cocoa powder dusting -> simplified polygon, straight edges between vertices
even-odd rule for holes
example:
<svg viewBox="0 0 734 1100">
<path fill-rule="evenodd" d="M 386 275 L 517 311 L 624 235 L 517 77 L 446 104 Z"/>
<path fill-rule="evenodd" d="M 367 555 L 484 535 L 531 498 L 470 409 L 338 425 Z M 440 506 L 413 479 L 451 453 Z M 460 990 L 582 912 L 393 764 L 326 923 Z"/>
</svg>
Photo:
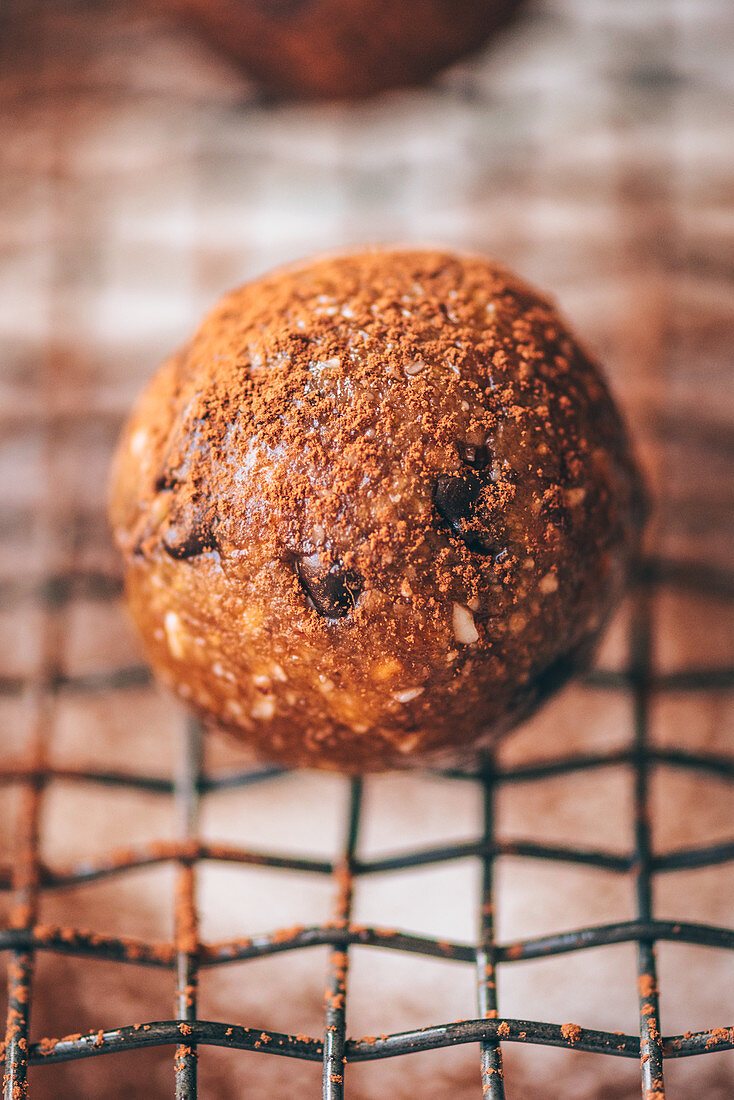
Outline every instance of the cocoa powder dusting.
<svg viewBox="0 0 734 1100">
<path fill-rule="evenodd" d="M 166 363 L 144 396 L 120 446 L 111 511 L 117 541 L 128 557 L 130 601 L 154 662 L 194 705 L 275 758 L 354 770 L 407 763 L 460 739 L 469 745 L 503 731 L 570 676 L 620 591 L 639 520 L 639 487 L 621 423 L 597 371 L 551 304 L 496 263 L 437 251 L 393 250 L 324 258 L 272 273 L 228 296 L 214 309 L 188 346 Z"/>
<path fill-rule="evenodd" d="M 647 974 L 642 974 L 638 980 L 638 990 L 641 998 L 647 998 L 652 997 L 658 992 L 653 978 Z"/>
</svg>

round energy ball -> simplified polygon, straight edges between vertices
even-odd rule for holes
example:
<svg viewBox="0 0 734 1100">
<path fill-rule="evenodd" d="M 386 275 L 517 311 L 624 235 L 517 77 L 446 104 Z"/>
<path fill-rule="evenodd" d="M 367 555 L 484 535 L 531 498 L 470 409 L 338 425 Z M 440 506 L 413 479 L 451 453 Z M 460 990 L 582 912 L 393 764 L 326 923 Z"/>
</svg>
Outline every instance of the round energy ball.
<svg viewBox="0 0 734 1100">
<path fill-rule="evenodd" d="M 241 62 L 251 75 L 275 92 L 302 97 L 354 97 L 372 94 L 388 88 L 419 83 L 472 50 L 477 50 L 497 27 L 506 22 L 520 0 L 312 0 L 166 0 L 169 5 L 199 27 L 213 43 Z"/>
<path fill-rule="evenodd" d="M 156 672 L 200 712 L 271 760 L 355 772 L 467 759 L 520 721 L 582 664 L 625 585 L 642 518 L 640 485 L 623 426 L 599 370 L 548 301 L 493 261 L 440 251 L 397 249 L 324 257 L 271 273 L 224 297 L 186 347 L 164 363 L 147 388 L 123 433 L 113 477 L 111 509 L 115 538 L 126 559 L 129 605 Z"/>
</svg>

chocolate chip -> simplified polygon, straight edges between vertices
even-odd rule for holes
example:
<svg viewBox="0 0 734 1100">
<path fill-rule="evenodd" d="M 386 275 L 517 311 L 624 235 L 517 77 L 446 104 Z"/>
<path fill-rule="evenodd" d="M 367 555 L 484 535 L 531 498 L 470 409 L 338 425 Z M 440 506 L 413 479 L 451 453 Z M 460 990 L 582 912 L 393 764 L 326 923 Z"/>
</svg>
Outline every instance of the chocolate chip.
<svg viewBox="0 0 734 1100">
<path fill-rule="evenodd" d="M 462 462 L 471 467 L 478 470 L 484 469 L 490 464 L 491 456 L 488 446 L 485 444 L 474 444 L 457 440 L 456 445 L 457 451 Z"/>
<path fill-rule="evenodd" d="M 345 617 L 355 605 L 362 587 L 362 579 L 355 569 L 346 569 L 337 561 L 330 564 L 323 563 L 319 554 L 315 553 L 307 556 L 297 556 L 295 560 L 295 569 L 302 587 L 311 600 L 318 613 L 327 618 L 338 618 Z"/>
<path fill-rule="evenodd" d="M 194 504 L 171 511 L 161 539 L 164 550 L 174 559 L 185 559 L 197 556 L 205 552 L 217 548 L 216 538 L 213 532 L 213 520 L 211 509 Z"/>
<path fill-rule="evenodd" d="M 178 483 L 178 481 L 170 471 L 166 470 L 158 476 L 154 484 L 155 492 L 169 491 L 176 487 Z"/>
<path fill-rule="evenodd" d="M 463 523 L 471 520 L 482 489 L 482 482 L 474 472 L 467 471 L 457 474 L 442 474 L 437 477 L 434 493 L 435 505 L 444 517 L 459 533 Z"/>
<path fill-rule="evenodd" d="M 494 552 L 496 548 L 494 541 L 488 531 L 484 530 L 478 514 L 478 507 L 481 501 L 483 482 L 473 470 L 467 470 L 457 474 L 441 474 L 437 479 L 434 491 L 434 503 L 440 515 L 449 524 L 456 535 L 461 538 L 469 549 L 475 552 L 486 554 Z"/>
</svg>

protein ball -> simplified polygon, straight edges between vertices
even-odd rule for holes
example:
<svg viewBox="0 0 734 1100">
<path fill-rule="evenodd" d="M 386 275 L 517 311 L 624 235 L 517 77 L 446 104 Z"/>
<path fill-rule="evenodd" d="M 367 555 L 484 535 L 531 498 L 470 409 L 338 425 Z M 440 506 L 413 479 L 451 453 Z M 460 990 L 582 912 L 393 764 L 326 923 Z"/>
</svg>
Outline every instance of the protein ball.
<svg viewBox="0 0 734 1100">
<path fill-rule="evenodd" d="M 113 480 L 111 515 L 116 540 L 126 559 L 129 605 L 154 667 L 193 707 L 271 760 L 355 772 L 465 759 L 512 727 L 582 664 L 625 586 L 642 519 L 642 492 L 623 426 L 599 371 L 549 301 L 492 261 L 433 250 L 396 249 L 320 258 L 266 275 L 223 298 L 185 348 L 163 364 L 142 397 L 121 439 Z"/>
<path fill-rule="evenodd" d="M 506 22 L 520 0 L 383 0 L 167 0 L 168 5 L 195 24 L 213 43 L 241 63 L 251 75 L 273 91 L 304 98 L 365 96 L 392 87 L 416 84 L 471 51 L 479 48 L 495 29 Z"/>
</svg>

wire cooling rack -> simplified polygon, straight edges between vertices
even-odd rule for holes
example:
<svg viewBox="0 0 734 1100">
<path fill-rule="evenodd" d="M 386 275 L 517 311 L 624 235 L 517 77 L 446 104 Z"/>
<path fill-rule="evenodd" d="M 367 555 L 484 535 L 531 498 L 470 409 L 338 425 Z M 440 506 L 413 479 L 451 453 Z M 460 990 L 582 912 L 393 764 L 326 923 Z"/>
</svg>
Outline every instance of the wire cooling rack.
<svg viewBox="0 0 734 1100">
<path fill-rule="evenodd" d="M 501 1051 L 503 1042 L 541 1044 L 639 1060 L 644 1100 L 664 1100 L 663 1060 L 734 1049 L 734 1027 L 662 1037 L 655 944 L 663 939 L 734 951 L 734 928 L 654 919 L 654 876 L 670 871 L 710 866 L 734 859 L 734 841 L 655 854 L 650 840 L 648 784 L 652 769 L 665 766 L 734 780 L 734 757 L 655 747 L 648 742 L 650 700 L 660 693 L 732 690 L 733 668 L 690 668 L 658 674 L 652 661 L 654 593 L 663 585 L 734 600 L 734 577 L 688 564 L 650 559 L 638 572 L 626 667 L 620 671 L 598 669 L 585 676 L 586 689 L 618 689 L 632 697 L 633 728 L 629 746 L 619 752 L 574 754 L 512 768 L 500 768 L 488 757 L 476 773 L 442 772 L 447 781 L 479 784 L 483 797 L 483 833 L 472 842 L 408 851 L 389 857 L 364 861 L 358 854 L 363 780 L 349 780 L 350 798 L 342 848 L 333 862 L 201 842 L 197 837 L 197 805 L 211 792 L 228 787 L 246 788 L 283 774 L 275 767 L 208 775 L 202 770 L 201 731 L 190 723 L 176 781 L 124 773 L 51 768 L 44 761 L 45 726 L 55 692 L 66 684 L 50 657 L 43 679 L 35 684 L 39 717 L 33 763 L 0 771 L 0 782 L 20 784 L 24 793 L 12 866 L 0 868 L 0 888 L 13 892 L 11 925 L 0 932 L 0 949 L 10 952 L 4 1087 L 4 1100 L 28 1097 L 28 1065 L 45 1065 L 49 1074 L 59 1062 L 154 1046 L 174 1046 L 175 1097 L 190 1100 L 197 1095 L 197 1061 L 203 1047 L 218 1046 L 322 1062 L 324 1100 L 343 1097 L 350 1063 L 469 1043 L 478 1046 L 477 1091 L 494 1100 L 505 1097 Z M 566 1024 L 501 1017 L 496 982 L 498 967 L 624 941 L 638 944 L 639 1035 L 612 1033 Z M 31 1043 L 28 1035 L 35 955 L 41 950 L 171 970 L 175 984 L 174 1018 Z M 623 764 L 632 770 L 635 779 L 634 846 L 629 853 L 505 841 L 496 835 L 493 807 L 497 788 L 517 780 L 541 782 L 553 776 Z M 517 942 L 496 943 L 493 925 L 493 862 L 507 854 L 590 866 L 635 877 L 637 918 Z M 348 1040 L 346 1032 L 349 950 L 354 945 L 453 959 L 476 969 L 478 997 L 466 1020 L 377 1037 Z M 39 813 L 46 789 L 58 779 L 139 789 L 175 799 L 180 821 L 180 840 L 149 843 L 65 869 L 50 867 L 39 859 Z M 322 1037 L 287 1034 L 196 1018 L 199 969 L 315 946 L 331 945 Z M 335 896 L 332 921 L 323 925 L 284 930 L 213 945 L 200 942 L 195 894 L 197 867 L 204 860 L 302 871 L 332 878 Z M 450 943 L 387 928 L 355 926 L 351 920 L 353 895 L 361 877 L 466 858 L 477 857 L 483 869 L 475 943 Z M 159 944 L 37 924 L 39 894 L 166 862 L 177 864 L 174 943 Z M 50 608 L 66 602 L 74 585 L 103 600 L 118 592 L 115 581 L 78 576 L 71 582 L 51 579 L 37 595 Z M 75 681 L 74 689 L 90 693 L 146 679 L 144 668 Z M 6 694 L 19 686 L 7 681 L 0 686 Z"/>
</svg>

